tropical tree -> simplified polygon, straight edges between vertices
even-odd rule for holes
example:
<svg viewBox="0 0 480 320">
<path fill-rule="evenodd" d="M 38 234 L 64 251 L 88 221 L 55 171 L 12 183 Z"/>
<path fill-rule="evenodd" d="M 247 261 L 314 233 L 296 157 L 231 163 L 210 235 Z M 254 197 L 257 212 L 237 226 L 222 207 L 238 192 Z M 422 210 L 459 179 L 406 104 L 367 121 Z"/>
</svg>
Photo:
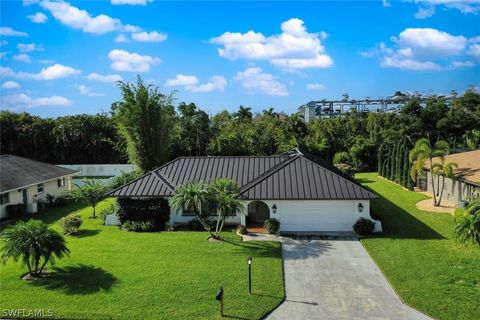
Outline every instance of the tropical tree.
<svg viewBox="0 0 480 320">
<path fill-rule="evenodd" d="M 463 243 L 467 243 L 472 242 L 480 245 L 480 198 L 476 198 L 466 207 L 464 213 L 460 215 L 455 217 L 455 236 L 458 241 Z"/>
<path fill-rule="evenodd" d="M 441 187 L 438 182 L 437 186 L 440 192 L 437 199 L 438 203 L 437 205 L 440 206 L 445 184 L 445 178 L 449 178 L 453 180 L 455 179 L 454 170 L 459 167 L 457 163 L 451 162 L 445 163 L 445 157 L 440 157 L 440 162 L 434 163 L 432 167 L 433 171 L 432 170 L 433 175 L 437 176 L 437 182 L 441 181 Z M 438 194 L 438 189 L 437 192 Z"/>
<path fill-rule="evenodd" d="M 83 203 L 93 208 L 93 214 L 92 218 L 96 218 L 95 214 L 97 204 L 105 198 L 105 193 L 109 190 L 106 186 L 100 182 L 93 180 L 84 180 L 82 185 L 76 185 L 76 188 L 73 188 L 66 193 L 67 198 L 73 199 L 74 201 Z"/>
<path fill-rule="evenodd" d="M 241 122 L 243 121 L 252 119 L 253 115 L 250 107 L 245 107 L 241 105 L 239 108 L 239 110 L 233 114 L 233 117 L 237 119 L 237 120 Z"/>
<path fill-rule="evenodd" d="M 175 111 L 172 105 L 172 95 L 162 95 L 158 88 L 151 85 L 145 85 L 140 76 L 138 76 L 136 85 L 131 83 L 117 82 L 122 94 L 122 101 L 116 102 L 112 104 L 112 115 L 120 134 L 126 139 L 127 145 L 127 150 L 130 162 L 134 163 L 144 172 L 149 171 L 165 163 L 169 158 L 175 114 Z"/>
<path fill-rule="evenodd" d="M 210 227 L 205 220 L 201 215 L 202 209 L 202 205 L 208 201 L 210 196 L 208 187 L 204 183 L 200 182 L 192 182 L 177 188 L 171 202 L 172 209 L 193 212 L 196 218 L 204 228 L 210 235 L 212 237 L 216 237 L 211 231 Z"/>
<path fill-rule="evenodd" d="M 450 149 L 448 143 L 442 140 L 438 141 L 433 145 L 430 142 L 428 138 L 422 138 L 417 140 L 415 144 L 413 149 L 409 152 L 409 161 L 412 165 L 411 170 L 411 178 L 416 181 L 417 176 L 422 176 L 424 173 L 424 169 L 427 160 L 429 166 L 432 177 L 431 182 L 433 197 L 434 206 L 439 206 L 440 204 L 437 200 L 437 196 L 434 178 L 433 162 L 433 158 L 436 157 L 444 158 L 448 154 Z"/>
<path fill-rule="evenodd" d="M 25 222 L 21 221 L 3 231 L 0 235 L 2 246 L 2 254 L 1 256 L 3 263 L 11 259 L 16 262 L 21 259 L 22 264 L 27 266 L 29 273 L 32 277 L 40 277 L 45 267 L 48 262 L 54 263 L 55 258 L 61 258 L 70 253 L 63 236 L 54 230 L 48 228 L 48 225 L 42 222 L 33 220 L 29 220 Z"/>
</svg>

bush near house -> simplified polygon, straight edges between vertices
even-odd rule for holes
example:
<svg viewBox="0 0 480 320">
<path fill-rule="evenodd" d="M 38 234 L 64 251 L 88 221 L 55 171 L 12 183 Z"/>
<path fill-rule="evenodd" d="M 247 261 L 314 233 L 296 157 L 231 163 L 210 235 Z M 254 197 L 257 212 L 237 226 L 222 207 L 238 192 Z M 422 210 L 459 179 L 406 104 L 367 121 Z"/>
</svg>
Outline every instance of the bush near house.
<svg viewBox="0 0 480 320">
<path fill-rule="evenodd" d="M 118 216 L 123 226 L 126 221 L 136 221 L 145 222 L 150 221 L 153 225 L 153 230 L 164 230 L 166 224 L 170 218 L 170 208 L 167 200 L 162 198 L 137 199 L 125 198 L 120 198 L 117 200 L 119 207 Z"/>
<path fill-rule="evenodd" d="M 71 235 L 71 234 L 75 234 L 79 231 L 78 230 L 83 222 L 80 215 L 76 214 L 70 214 L 60 219 L 59 222 L 60 225 L 63 230 L 64 234 Z"/>
<path fill-rule="evenodd" d="M 265 230 L 269 233 L 272 234 L 274 234 L 278 232 L 280 227 L 280 221 L 274 218 L 270 218 L 270 219 L 265 220 L 264 225 Z"/>
<path fill-rule="evenodd" d="M 357 235 L 365 235 L 372 234 L 374 230 L 375 226 L 375 224 L 372 220 L 368 219 L 361 217 L 363 218 L 358 219 L 354 225 L 353 224 L 353 229 Z"/>
</svg>

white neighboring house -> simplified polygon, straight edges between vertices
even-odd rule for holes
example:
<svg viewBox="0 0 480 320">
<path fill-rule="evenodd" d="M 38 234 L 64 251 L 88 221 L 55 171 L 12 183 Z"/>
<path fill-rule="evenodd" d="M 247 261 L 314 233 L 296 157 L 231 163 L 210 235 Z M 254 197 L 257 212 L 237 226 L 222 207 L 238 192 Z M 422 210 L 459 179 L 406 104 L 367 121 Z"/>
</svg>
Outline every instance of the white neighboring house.
<svg viewBox="0 0 480 320">
<path fill-rule="evenodd" d="M 47 193 L 56 197 L 61 196 L 65 191 L 71 189 L 71 177 L 80 171 L 68 169 L 45 163 L 13 155 L 0 155 L 0 219 L 7 216 L 6 206 L 21 204 L 25 205 L 25 211 L 29 213 L 34 213 L 38 211 L 38 202 L 42 201 L 46 202 Z"/>
<path fill-rule="evenodd" d="M 261 227 L 266 219 L 275 218 L 280 220 L 280 233 L 319 232 L 350 232 L 354 223 L 360 218 L 372 219 L 370 215 L 370 200 L 378 197 L 329 163 L 302 151 L 297 149 L 279 156 L 198 157 L 180 157 L 152 171 L 133 181 L 110 192 L 110 196 L 139 198 L 160 197 L 171 198 L 177 187 L 193 181 L 211 182 L 218 178 L 230 178 L 239 186 L 239 197 L 245 205 L 246 212 L 228 217 L 225 223 L 234 224 L 242 224 L 248 227 Z M 169 224 L 184 223 L 194 218 L 192 213 L 171 211 Z M 381 231 L 380 222 L 376 221 L 376 231 Z"/>
</svg>

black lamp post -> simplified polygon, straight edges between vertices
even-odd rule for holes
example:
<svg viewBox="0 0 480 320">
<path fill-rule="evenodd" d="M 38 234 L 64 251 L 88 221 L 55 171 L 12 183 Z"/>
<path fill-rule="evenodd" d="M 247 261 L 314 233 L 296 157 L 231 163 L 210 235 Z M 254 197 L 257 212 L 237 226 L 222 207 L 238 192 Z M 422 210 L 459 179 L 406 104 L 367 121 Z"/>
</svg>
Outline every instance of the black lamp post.
<svg viewBox="0 0 480 320">
<path fill-rule="evenodd" d="M 251 272 L 252 258 L 250 255 L 247 259 L 248 267 L 248 271 L 249 287 L 249 293 L 250 295 L 252 291 L 251 290 Z"/>
</svg>

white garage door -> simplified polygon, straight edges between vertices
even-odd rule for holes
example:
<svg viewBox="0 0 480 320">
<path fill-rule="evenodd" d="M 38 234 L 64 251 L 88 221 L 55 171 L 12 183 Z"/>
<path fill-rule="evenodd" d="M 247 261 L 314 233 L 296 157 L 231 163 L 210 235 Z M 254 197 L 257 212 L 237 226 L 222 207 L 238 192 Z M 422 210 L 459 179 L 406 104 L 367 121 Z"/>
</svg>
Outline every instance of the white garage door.
<svg viewBox="0 0 480 320">
<path fill-rule="evenodd" d="M 281 231 L 352 231 L 352 226 L 358 218 L 354 214 L 354 201 L 342 201 L 286 201 L 282 203 L 280 215 Z"/>
</svg>

